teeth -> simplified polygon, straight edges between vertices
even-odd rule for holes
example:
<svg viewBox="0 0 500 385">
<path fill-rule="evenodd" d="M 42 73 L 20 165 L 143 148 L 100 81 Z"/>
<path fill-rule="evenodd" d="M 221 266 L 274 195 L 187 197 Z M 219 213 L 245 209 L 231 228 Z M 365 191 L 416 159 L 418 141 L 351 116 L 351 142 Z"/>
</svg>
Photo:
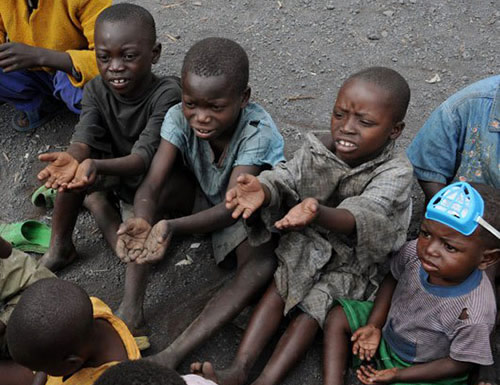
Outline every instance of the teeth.
<svg viewBox="0 0 500 385">
<path fill-rule="evenodd" d="M 125 82 L 125 79 L 115 79 L 111 81 L 112 83 L 117 84 L 121 84 Z"/>
<path fill-rule="evenodd" d="M 339 140 L 339 144 L 346 147 L 354 147 L 355 145 L 353 143 L 342 140 Z"/>
</svg>

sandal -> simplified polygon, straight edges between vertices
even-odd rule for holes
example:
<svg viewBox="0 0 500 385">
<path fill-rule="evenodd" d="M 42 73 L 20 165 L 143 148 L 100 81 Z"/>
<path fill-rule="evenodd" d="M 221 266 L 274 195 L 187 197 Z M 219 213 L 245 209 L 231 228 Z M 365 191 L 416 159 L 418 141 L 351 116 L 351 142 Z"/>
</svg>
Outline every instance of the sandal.
<svg viewBox="0 0 500 385">
<path fill-rule="evenodd" d="M 50 107 L 46 110 L 42 108 L 34 111 L 17 111 L 14 115 L 12 119 L 11 124 L 12 128 L 18 132 L 28 133 L 33 131 L 37 128 L 42 126 L 47 123 L 53 119 L 62 112 L 62 110 L 59 103 L 51 103 Z M 27 121 L 27 124 L 22 124 L 23 121 Z"/>
<path fill-rule="evenodd" d="M 38 207 L 44 207 L 49 209 L 54 207 L 54 203 L 56 198 L 57 190 L 50 188 L 45 187 L 45 185 L 42 185 L 34 192 L 31 198 L 32 204 Z"/>
</svg>

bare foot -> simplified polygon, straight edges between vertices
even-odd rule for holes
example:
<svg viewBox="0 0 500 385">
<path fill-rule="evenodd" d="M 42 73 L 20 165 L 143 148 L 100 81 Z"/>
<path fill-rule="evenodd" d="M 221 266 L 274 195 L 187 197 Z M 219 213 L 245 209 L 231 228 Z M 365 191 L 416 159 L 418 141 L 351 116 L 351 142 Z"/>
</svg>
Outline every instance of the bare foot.
<svg viewBox="0 0 500 385">
<path fill-rule="evenodd" d="M 76 250 L 73 244 L 70 245 L 68 252 L 61 252 L 57 253 L 53 251 L 49 248 L 49 249 L 42 257 L 39 262 L 42 265 L 54 272 L 60 270 L 68 265 L 72 263 L 72 262 L 77 256 Z"/>
<path fill-rule="evenodd" d="M 136 308 L 138 307 L 130 306 L 122 302 L 119 307 L 114 313 L 118 317 L 123 321 L 124 321 L 133 336 L 142 336 L 146 335 L 149 331 L 146 325 L 143 313 L 142 307 Z"/>
<path fill-rule="evenodd" d="M 191 364 L 190 368 L 192 373 L 199 375 L 216 383 L 219 385 L 240 385 L 246 382 L 247 377 L 243 370 L 235 367 L 232 367 L 225 370 L 221 370 L 216 372 L 213 366 L 210 362 L 196 362 Z"/>
</svg>

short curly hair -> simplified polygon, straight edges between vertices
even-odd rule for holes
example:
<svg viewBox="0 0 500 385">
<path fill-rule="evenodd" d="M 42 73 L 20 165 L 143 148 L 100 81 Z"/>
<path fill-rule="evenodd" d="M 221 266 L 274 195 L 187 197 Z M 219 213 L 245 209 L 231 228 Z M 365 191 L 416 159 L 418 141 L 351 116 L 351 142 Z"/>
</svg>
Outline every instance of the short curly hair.
<svg viewBox="0 0 500 385">
<path fill-rule="evenodd" d="M 136 22 L 140 24 L 143 30 L 143 34 L 149 37 L 151 42 L 155 43 L 157 38 L 156 33 L 156 27 L 154 19 L 150 12 L 143 7 L 134 4 L 126 3 L 118 3 L 120 4 L 115 4 L 103 10 L 96 19 L 96 25 L 105 22 L 109 22 L 113 23 L 118 22 Z"/>
<path fill-rule="evenodd" d="M 186 383 L 178 373 L 171 369 L 159 365 L 155 363 L 143 360 L 136 360 L 132 361 L 126 361 L 112 367 L 104 372 L 104 373 L 93 385 L 186 385 Z"/>
<path fill-rule="evenodd" d="M 476 189 L 483 199 L 484 203 L 484 210 L 483 219 L 496 229 L 500 231 L 500 215 L 499 211 L 500 193 L 500 189 L 488 185 L 476 183 L 471 183 L 472 187 Z M 480 228 L 480 236 L 484 243 L 487 249 L 493 249 L 500 248 L 500 240 L 497 238 L 490 232 L 481 226 L 477 226 Z"/>
<path fill-rule="evenodd" d="M 184 59 L 182 69 L 182 78 L 183 80 L 188 72 L 192 73 L 201 77 L 207 77 L 225 75 L 232 90 L 241 93 L 247 88 L 249 76 L 249 62 L 247 54 L 241 46 L 235 42 L 229 39 L 217 37 L 209 37 L 194 44 L 188 51 Z"/>
<path fill-rule="evenodd" d="M 351 80 L 358 79 L 374 84 L 390 93 L 392 101 L 394 121 L 397 122 L 403 121 L 408 107 L 411 95 L 410 88 L 403 76 L 393 69 L 385 67 L 369 67 L 351 75 L 344 83 L 345 84 Z"/>
</svg>

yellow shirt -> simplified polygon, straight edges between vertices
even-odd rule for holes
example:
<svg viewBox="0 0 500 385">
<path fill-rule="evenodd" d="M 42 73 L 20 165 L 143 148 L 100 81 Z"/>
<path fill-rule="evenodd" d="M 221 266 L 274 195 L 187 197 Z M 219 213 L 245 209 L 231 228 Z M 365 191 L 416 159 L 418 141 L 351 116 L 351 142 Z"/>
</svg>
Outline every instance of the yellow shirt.
<svg viewBox="0 0 500 385">
<path fill-rule="evenodd" d="M 38 8 L 29 15 L 28 8 L 26 0 L 0 0 L 0 44 L 6 42 L 6 36 L 12 42 L 17 42 L 39 47 L 66 52 L 70 55 L 74 67 L 82 76 L 81 82 L 68 75 L 73 85 L 77 87 L 81 87 L 98 74 L 94 49 L 94 26 L 96 18 L 101 11 L 111 5 L 111 0 L 39 0 Z"/>
<path fill-rule="evenodd" d="M 109 307 L 99 299 L 95 297 L 91 297 L 93 308 L 94 318 L 98 318 L 103 319 L 110 323 L 120 336 L 127 352 L 128 358 L 131 360 L 135 360 L 141 358 L 140 352 L 132 335 L 123 321 L 114 315 Z M 87 367 L 83 368 L 64 381 L 62 377 L 55 377 L 49 376 L 45 385 L 91 385 L 110 367 L 119 363 L 118 361 L 112 361 L 104 364 L 98 367 Z"/>
</svg>

